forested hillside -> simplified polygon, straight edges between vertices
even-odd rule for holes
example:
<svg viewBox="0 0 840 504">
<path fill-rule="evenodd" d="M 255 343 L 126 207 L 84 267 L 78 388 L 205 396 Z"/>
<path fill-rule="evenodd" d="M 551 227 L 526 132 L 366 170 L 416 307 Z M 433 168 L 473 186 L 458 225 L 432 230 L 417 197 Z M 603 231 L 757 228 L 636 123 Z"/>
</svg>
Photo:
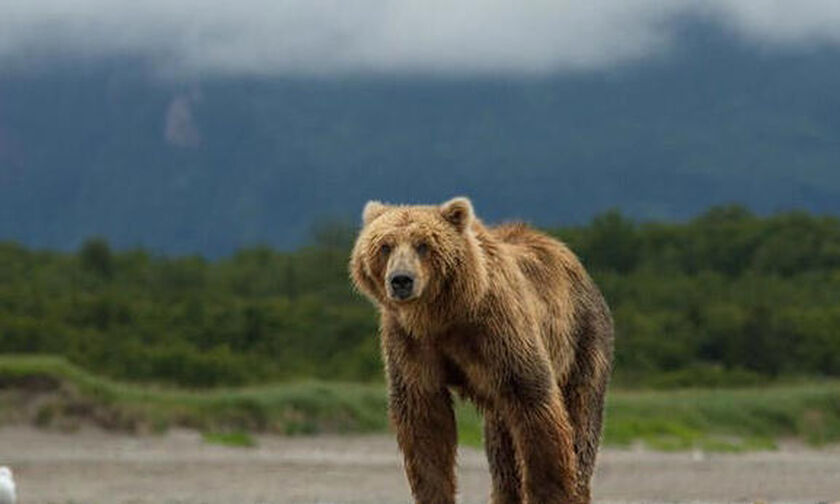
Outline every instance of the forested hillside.
<svg viewBox="0 0 840 504">
<path fill-rule="evenodd" d="M 35 250 L 10 242 L 0 244 L 0 352 L 58 354 L 93 372 L 127 380 L 197 386 L 236 385 L 305 377 L 364 381 L 381 379 L 374 309 L 350 288 L 345 264 L 355 230 L 345 226 L 324 224 L 315 228 L 307 245 L 291 252 L 252 247 L 213 262 L 198 256 L 161 256 L 141 250 L 114 252 L 103 239 L 90 239 L 75 253 Z M 636 222 L 615 211 L 600 215 L 585 226 L 552 229 L 579 254 L 603 290 L 613 310 L 618 330 L 616 383 L 627 386 L 743 384 L 804 376 L 840 376 L 840 220 L 798 212 L 759 217 L 740 207 L 717 207 L 686 223 Z"/>
<path fill-rule="evenodd" d="M 788 52 L 764 52 L 710 26 L 697 26 L 680 31 L 680 42 L 662 58 L 598 71 L 563 73 L 537 78 L 346 77 L 342 78 L 244 77 L 211 76 L 176 82 L 157 79 L 139 60 L 60 60 L 26 72 L 0 72 L 0 238 L 63 251 L 76 249 L 90 235 L 104 235 L 116 249 L 139 246 L 171 254 L 197 253 L 216 258 L 259 243 L 289 251 L 302 245 L 312 224 L 324 218 L 355 218 L 366 199 L 425 203 L 442 201 L 458 194 L 470 195 L 484 219 L 523 218 L 543 226 L 583 223 L 614 206 L 635 219 L 687 219 L 714 205 L 737 202 L 761 214 L 796 209 L 840 215 L 840 93 L 840 52 L 828 46 Z"/>
</svg>

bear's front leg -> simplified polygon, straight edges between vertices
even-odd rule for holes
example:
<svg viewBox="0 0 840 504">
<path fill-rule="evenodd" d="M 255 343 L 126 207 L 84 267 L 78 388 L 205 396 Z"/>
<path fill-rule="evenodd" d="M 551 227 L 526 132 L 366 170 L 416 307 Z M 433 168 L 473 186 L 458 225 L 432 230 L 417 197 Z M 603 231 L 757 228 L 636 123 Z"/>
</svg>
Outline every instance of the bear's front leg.
<svg viewBox="0 0 840 504">
<path fill-rule="evenodd" d="M 445 384 L 439 363 L 433 351 L 413 339 L 386 318 L 383 324 L 383 350 L 387 371 L 389 398 L 389 413 L 405 463 L 405 469 L 416 504 L 454 504 L 456 489 L 455 464 L 457 445 L 457 434 L 451 396 Z"/>
<path fill-rule="evenodd" d="M 492 487 L 490 504 L 522 504 L 521 487 L 522 481 L 513 440 L 510 431 L 504 419 L 493 411 L 486 411 L 484 415 L 484 442 L 492 480 Z"/>
<path fill-rule="evenodd" d="M 454 504 L 456 487 L 455 474 L 454 470 L 457 445 L 457 433 L 450 393 L 444 387 L 434 391 L 424 391 L 414 388 L 398 378 L 391 380 L 389 406 L 391 420 L 395 428 L 398 442 L 404 457 L 405 468 L 415 501 L 419 504 Z"/>
<path fill-rule="evenodd" d="M 510 370 L 506 380 L 508 389 L 500 399 L 500 409 L 511 431 L 514 445 L 522 465 L 522 491 L 524 504 L 569 504 L 578 502 L 576 478 L 577 468 L 574 446 L 574 431 L 557 386 L 552 381 L 548 363 L 534 362 L 529 363 L 530 369 L 523 371 Z"/>
</svg>

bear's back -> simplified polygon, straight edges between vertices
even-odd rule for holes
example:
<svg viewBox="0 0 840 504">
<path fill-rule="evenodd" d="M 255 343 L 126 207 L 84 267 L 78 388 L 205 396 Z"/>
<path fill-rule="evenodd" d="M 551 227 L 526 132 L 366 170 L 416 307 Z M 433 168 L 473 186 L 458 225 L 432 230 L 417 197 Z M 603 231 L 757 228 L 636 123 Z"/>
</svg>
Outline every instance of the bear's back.
<svg viewBox="0 0 840 504">
<path fill-rule="evenodd" d="M 585 278 L 585 273 L 582 265 L 573 252 L 562 242 L 530 227 L 523 223 L 512 223 L 490 228 L 491 235 L 499 242 L 500 250 L 514 260 L 524 275 L 533 285 L 537 291 L 553 290 L 561 286 L 568 288 L 572 284 L 579 282 Z"/>
</svg>

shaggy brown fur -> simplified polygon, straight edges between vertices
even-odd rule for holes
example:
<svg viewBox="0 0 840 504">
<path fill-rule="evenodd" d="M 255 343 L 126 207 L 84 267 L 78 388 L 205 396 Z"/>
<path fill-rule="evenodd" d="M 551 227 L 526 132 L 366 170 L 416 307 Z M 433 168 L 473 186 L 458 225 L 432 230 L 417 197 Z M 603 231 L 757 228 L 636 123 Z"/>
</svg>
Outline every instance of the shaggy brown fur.
<svg viewBox="0 0 840 504">
<path fill-rule="evenodd" d="M 381 309 L 381 338 L 389 386 L 390 414 L 405 461 L 406 472 L 417 504 L 454 504 L 456 487 L 454 470 L 457 440 L 450 388 L 477 403 L 485 416 L 485 442 L 492 475 L 492 504 L 589 503 L 590 481 L 600 438 L 603 402 L 611 366 L 613 331 L 610 314 L 603 298 L 573 253 L 560 242 L 520 224 L 488 228 L 474 217 L 472 205 L 467 198 L 456 198 L 440 206 L 391 206 L 372 201 L 365 206 L 363 226 L 352 253 L 350 269 L 355 285 Z"/>
</svg>

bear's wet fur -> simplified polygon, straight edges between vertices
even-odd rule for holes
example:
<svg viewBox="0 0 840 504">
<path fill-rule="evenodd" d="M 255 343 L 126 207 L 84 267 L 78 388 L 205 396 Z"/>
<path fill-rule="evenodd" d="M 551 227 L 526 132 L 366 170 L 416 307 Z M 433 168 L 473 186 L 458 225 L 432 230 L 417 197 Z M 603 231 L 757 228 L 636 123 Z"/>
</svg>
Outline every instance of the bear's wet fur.
<svg viewBox="0 0 840 504">
<path fill-rule="evenodd" d="M 485 415 L 485 447 L 492 473 L 492 504 L 590 503 L 590 482 L 600 440 L 604 397 L 610 374 L 613 349 L 613 323 L 604 299 L 575 255 L 561 242 L 519 223 L 488 228 L 475 216 L 470 199 L 459 197 L 438 206 L 396 205 L 368 202 L 363 213 L 363 225 L 351 255 L 350 270 L 355 286 L 378 306 L 381 318 L 381 341 L 389 389 L 389 412 L 405 462 L 405 470 L 417 504 L 455 504 L 456 429 L 450 389 L 473 401 Z"/>
</svg>

